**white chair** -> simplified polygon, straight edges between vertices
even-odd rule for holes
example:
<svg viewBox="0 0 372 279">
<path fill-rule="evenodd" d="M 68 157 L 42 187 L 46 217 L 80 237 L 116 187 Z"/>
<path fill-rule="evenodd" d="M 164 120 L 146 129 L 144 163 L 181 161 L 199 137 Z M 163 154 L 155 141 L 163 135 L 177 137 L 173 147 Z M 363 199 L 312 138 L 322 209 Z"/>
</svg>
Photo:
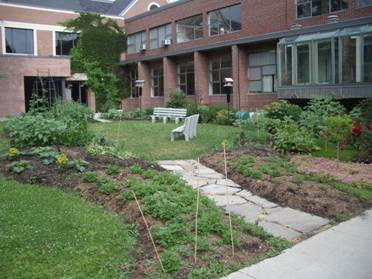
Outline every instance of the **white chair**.
<svg viewBox="0 0 372 279">
<path fill-rule="evenodd" d="M 195 136 L 196 136 L 197 132 L 197 124 L 199 117 L 199 115 L 195 115 L 185 118 L 185 120 L 184 125 L 181 126 L 175 129 L 171 132 L 171 139 L 172 143 L 174 141 L 176 136 L 182 134 L 180 135 L 184 135 L 186 141 L 188 141 Z"/>
</svg>

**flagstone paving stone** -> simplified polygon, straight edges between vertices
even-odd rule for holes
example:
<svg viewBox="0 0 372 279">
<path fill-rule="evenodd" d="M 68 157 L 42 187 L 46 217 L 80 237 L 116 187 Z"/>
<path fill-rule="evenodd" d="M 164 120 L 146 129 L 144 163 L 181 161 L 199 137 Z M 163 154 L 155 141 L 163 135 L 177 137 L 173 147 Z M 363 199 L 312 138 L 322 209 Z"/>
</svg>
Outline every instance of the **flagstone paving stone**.
<svg viewBox="0 0 372 279">
<path fill-rule="evenodd" d="M 230 210 L 234 213 L 241 216 L 248 222 L 253 223 L 257 223 L 274 236 L 282 237 L 288 240 L 293 240 L 307 237 L 318 231 L 329 222 L 329 220 L 290 208 L 284 208 L 274 203 L 253 194 L 249 191 L 244 189 L 233 181 L 229 179 L 225 179 L 224 175 L 217 172 L 210 168 L 206 167 L 194 160 L 176 160 L 174 161 L 159 161 L 158 163 L 165 169 L 170 170 L 179 175 L 194 189 L 199 189 L 205 195 L 226 211 Z M 229 196 L 229 205 L 227 204 L 226 191 Z"/>
</svg>

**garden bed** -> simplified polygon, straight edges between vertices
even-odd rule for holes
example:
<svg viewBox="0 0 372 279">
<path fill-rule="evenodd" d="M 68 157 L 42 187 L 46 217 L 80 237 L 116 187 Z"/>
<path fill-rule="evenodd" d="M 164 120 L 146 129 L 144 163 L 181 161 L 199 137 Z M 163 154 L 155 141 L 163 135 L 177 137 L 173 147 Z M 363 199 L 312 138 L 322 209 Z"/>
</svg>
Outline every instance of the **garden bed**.
<svg viewBox="0 0 372 279">
<path fill-rule="evenodd" d="M 257 195 L 279 204 L 331 219 L 343 220 L 359 214 L 372 205 L 372 165 L 349 163 L 343 163 L 328 159 L 303 156 L 288 157 L 282 156 L 266 146 L 248 143 L 244 147 L 230 151 L 227 155 L 228 167 L 228 177 L 248 190 Z M 200 158 L 202 163 L 220 172 L 224 171 L 223 152 L 216 152 Z"/>
<path fill-rule="evenodd" d="M 137 238 L 137 248 L 130 253 L 133 263 L 120 266 L 123 272 L 132 274 L 130 278 L 218 278 L 247 265 L 277 254 L 290 245 L 286 241 L 270 236 L 257 226 L 245 223 L 242 219 L 234 216 L 232 221 L 235 251 L 235 257 L 231 257 L 231 239 L 227 217 L 215 204 L 202 196 L 200 200 L 198 235 L 198 256 L 195 264 L 194 259 L 194 244 L 196 193 L 179 178 L 165 171 L 160 166 L 135 159 L 122 160 L 104 156 L 92 156 L 81 148 L 57 148 L 52 149 L 42 149 L 37 152 L 30 150 L 17 155 L 12 162 L 27 161 L 27 168 L 18 174 L 9 168 L 10 161 L 5 157 L 0 158 L 0 174 L 23 183 L 51 186 L 70 191 L 76 191 L 84 198 L 94 203 L 101 205 L 107 210 L 115 213 L 122 217 L 124 222 L 133 225 L 133 233 Z M 136 202 L 136 196 L 144 212 L 160 254 L 166 273 L 164 277 Z M 51 159 L 58 154 L 58 161 L 62 161 L 61 154 L 66 156 L 71 164 L 63 169 Z"/>
</svg>

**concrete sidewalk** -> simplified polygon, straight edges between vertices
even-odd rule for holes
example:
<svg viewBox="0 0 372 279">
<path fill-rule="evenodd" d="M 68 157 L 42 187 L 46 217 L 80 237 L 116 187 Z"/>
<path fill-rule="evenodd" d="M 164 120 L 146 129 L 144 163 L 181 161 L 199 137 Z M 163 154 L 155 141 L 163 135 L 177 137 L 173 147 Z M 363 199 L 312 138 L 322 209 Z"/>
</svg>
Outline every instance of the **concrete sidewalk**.
<svg viewBox="0 0 372 279">
<path fill-rule="evenodd" d="M 269 259 L 250 267 L 241 270 L 224 278 L 227 279 L 372 279 L 372 210 L 368 210 L 362 215 L 332 228 L 300 243 L 276 257 Z"/>
</svg>

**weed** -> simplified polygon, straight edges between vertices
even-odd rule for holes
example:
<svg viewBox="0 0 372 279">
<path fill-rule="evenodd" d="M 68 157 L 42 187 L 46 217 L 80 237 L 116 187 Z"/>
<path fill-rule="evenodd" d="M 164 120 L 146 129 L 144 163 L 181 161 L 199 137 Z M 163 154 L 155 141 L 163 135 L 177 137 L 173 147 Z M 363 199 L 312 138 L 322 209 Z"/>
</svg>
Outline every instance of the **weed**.
<svg viewBox="0 0 372 279">
<path fill-rule="evenodd" d="M 179 255 L 172 251 L 166 251 L 160 255 L 160 257 L 162 261 L 164 269 L 166 273 L 174 274 L 178 272 L 180 270 L 181 266 L 181 260 L 179 256 Z M 160 264 L 159 267 L 160 269 Z"/>
<path fill-rule="evenodd" d="M 163 226 L 156 225 L 151 228 L 155 243 L 165 248 L 169 248 L 177 245 L 184 244 L 192 240 L 192 235 L 190 232 L 190 228 L 186 227 L 186 222 L 169 222 L 167 225 Z"/>
<path fill-rule="evenodd" d="M 159 173 L 156 170 L 152 169 L 147 169 L 149 170 L 144 171 L 142 175 L 145 179 L 152 179 Z"/>
<path fill-rule="evenodd" d="M 143 169 L 140 165 L 137 164 L 133 165 L 130 169 L 131 173 L 134 174 L 142 175 L 144 171 Z"/>
<path fill-rule="evenodd" d="M 243 175 L 251 178 L 254 179 L 258 180 L 262 178 L 262 172 L 258 170 L 238 164 L 232 164 L 232 168 L 236 170 Z"/>
<path fill-rule="evenodd" d="M 109 179 L 105 177 L 101 176 L 100 178 L 99 176 L 97 183 L 99 193 L 100 192 L 108 195 L 109 194 L 113 193 L 116 189 L 117 188 L 114 182 Z"/>
<path fill-rule="evenodd" d="M 298 186 L 302 185 L 303 184 L 305 180 L 304 176 L 300 175 L 296 175 L 292 177 L 291 182 L 297 185 Z"/>
<path fill-rule="evenodd" d="M 107 175 L 114 176 L 119 174 L 120 173 L 120 169 L 119 166 L 115 165 L 108 165 L 107 169 L 106 170 Z"/>
<path fill-rule="evenodd" d="M 266 256 L 271 257 L 275 256 L 279 254 L 284 250 L 289 248 L 293 245 L 291 243 L 284 239 L 276 237 L 270 237 L 267 242 L 269 245 L 270 249 Z"/>
<path fill-rule="evenodd" d="M 84 182 L 89 183 L 96 183 L 98 180 L 98 174 L 94 172 L 87 172 L 83 174 L 82 178 Z"/>
<path fill-rule="evenodd" d="M 349 217 L 343 214 L 337 214 L 331 219 L 329 224 L 332 225 L 336 225 L 340 223 L 348 220 L 349 218 Z"/>
<path fill-rule="evenodd" d="M 283 170 L 278 167 L 278 165 L 270 163 L 267 163 L 260 166 L 259 169 L 262 173 L 266 174 L 272 177 L 279 177 L 284 175 Z"/>
<path fill-rule="evenodd" d="M 243 156 L 239 158 L 239 163 L 246 165 L 252 166 L 256 161 L 256 160 L 253 156 L 249 155 L 243 155 Z"/>
</svg>

